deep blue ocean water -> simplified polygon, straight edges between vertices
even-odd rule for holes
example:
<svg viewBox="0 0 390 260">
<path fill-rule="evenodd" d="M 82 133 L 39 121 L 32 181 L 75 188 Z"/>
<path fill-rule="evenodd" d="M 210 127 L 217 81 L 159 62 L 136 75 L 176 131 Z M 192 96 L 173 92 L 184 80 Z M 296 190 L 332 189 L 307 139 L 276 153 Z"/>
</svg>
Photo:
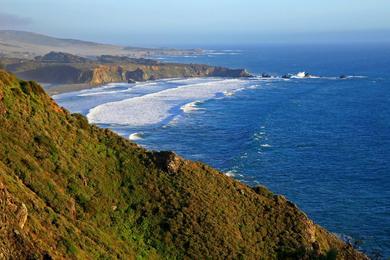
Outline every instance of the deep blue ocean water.
<svg viewBox="0 0 390 260">
<path fill-rule="evenodd" d="M 285 46 L 268 46 L 212 47 L 205 55 L 181 57 L 164 57 L 163 61 L 172 61 L 186 63 L 203 63 L 246 69 L 257 75 L 265 72 L 275 76 L 302 71 L 325 77 L 318 79 L 265 80 L 253 79 L 239 81 L 217 80 L 210 83 L 206 80 L 170 80 L 136 85 L 116 84 L 97 90 L 70 93 L 53 97 L 61 104 L 75 112 L 81 112 L 104 127 L 109 127 L 127 137 L 133 133 L 132 139 L 150 149 L 173 150 L 187 158 L 205 162 L 250 185 L 263 184 L 276 193 L 284 195 L 295 203 L 317 223 L 344 237 L 363 241 L 361 249 L 369 253 L 379 250 L 384 257 L 390 257 L 390 45 L 353 45 L 311 46 L 307 45 Z M 131 118 L 137 114 L 149 118 L 144 124 L 135 125 Z M 214 94 L 202 93 L 202 88 L 210 88 Z M 346 79 L 337 79 L 341 75 L 359 76 Z M 186 104 L 190 104 L 188 112 L 182 107 Z M 219 88 L 227 86 L 225 92 Z"/>
</svg>

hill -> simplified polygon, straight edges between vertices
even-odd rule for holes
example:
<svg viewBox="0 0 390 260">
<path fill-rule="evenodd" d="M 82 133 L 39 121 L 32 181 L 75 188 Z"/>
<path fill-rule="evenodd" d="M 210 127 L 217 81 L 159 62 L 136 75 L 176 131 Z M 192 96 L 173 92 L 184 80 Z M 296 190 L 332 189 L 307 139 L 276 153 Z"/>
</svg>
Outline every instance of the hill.
<svg viewBox="0 0 390 260">
<path fill-rule="evenodd" d="M 133 259 L 137 258 L 164 259 L 223 259 L 227 258 L 252 259 L 336 259 L 367 259 L 363 255 L 347 245 L 334 235 L 314 223 L 291 202 L 261 186 L 253 188 L 245 185 L 204 164 L 186 160 L 172 152 L 148 151 L 110 131 L 89 124 L 83 116 L 70 113 L 56 104 L 36 82 L 20 80 L 0 69 L 0 237 L 0 256 L 5 258 L 44 259 L 58 258 L 75 259 Z"/>
<path fill-rule="evenodd" d="M 51 52 L 42 56 L 38 56 L 33 59 L 0 58 L 0 63 L 21 78 L 28 79 L 32 79 L 42 83 L 52 84 L 57 86 L 50 88 L 50 93 L 55 93 L 59 91 L 68 91 L 76 85 L 79 89 L 84 88 L 88 88 L 99 85 L 116 82 L 130 82 L 152 80 L 167 78 L 208 77 L 250 77 L 251 75 L 243 69 L 232 69 L 199 64 L 162 63 L 154 60 L 141 58 L 131 58 L 124 56 L 101 55 L 93 59 L 88 59 L 68 53 L 58 52 Z"/>
<path fill-rule="evenodd" d="M 33 58 L 36 56 L 43 55 L 51 51 L 60 52 L 65 52 L 86 57 L 88 56 L 111 55 L 116 55 L 136 57 L 141 57 L 161 55 L 184 55 L 199 54 L 203 50 L 195 49 L 185 50 L 157 48 L 146 48 L 128 47 L 109 44 L 104 44 L 86 41 L 71 39 L 63 39 L 44 35 L 30 32 L 9 30 L 0 30 L 0 56 L 19 58 Z"/>
</svg>

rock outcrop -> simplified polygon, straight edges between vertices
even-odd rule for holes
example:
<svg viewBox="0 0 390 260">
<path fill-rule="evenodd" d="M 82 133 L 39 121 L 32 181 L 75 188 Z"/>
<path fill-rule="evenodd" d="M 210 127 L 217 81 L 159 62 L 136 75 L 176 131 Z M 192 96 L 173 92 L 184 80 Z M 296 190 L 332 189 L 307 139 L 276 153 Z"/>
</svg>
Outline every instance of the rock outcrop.
<svg viewBox="0 0 390 260">
<path fill-rule="evenodd" d="M 134 71 L 126 71 L 125 74 L 125 78 L 127 81 L 132 80 L 137 82 L 138 81 L 145 81 L 149 79 L 147 73 L 146 75 L 145 71 L 139 68 L 138 68 Z"/>
<path fill-rule="evenodd" d="M 0 259 L 30 259 L 39 252 L 38 251 L 33 244 L 30 238 L 22 231 L 26 223 L 28 214 L 26 205 L 9 193 L 6 186 L 1 179 L 2 176 L 0 175 L 0 245 Z M 0 173 L 1 173 L 2 169 L 0 167 Z"/>
<path fill-rule="evenodd" d="M 178 173 L 181 166 L 184 165 L 185 161 L 175 153 L 170 151 L 163 151 L 159 152 L 154 152 L 150 153 L 150 157 L 156 164 L 159 168 L 163 169 L 169 173 Z"/>
<path fill-rule="evenodd" d="M 221 77 L 230 77 L 234 78 L 247 77 L 251 77 L 251 74 L 246 71 L 247 70 L 241 69 L 229 69 L 221 67 L 216 67 L 210 74 L 210 76 Z"/>
</svg>

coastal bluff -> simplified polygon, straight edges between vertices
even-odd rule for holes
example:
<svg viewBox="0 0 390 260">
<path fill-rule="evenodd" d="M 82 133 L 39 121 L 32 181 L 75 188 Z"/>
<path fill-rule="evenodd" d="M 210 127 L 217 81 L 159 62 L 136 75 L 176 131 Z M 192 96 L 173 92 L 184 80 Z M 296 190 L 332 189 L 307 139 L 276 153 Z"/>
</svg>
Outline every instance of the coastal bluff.
<svg viewBox="0 0 390 260">
<path fill-rule="evenodd" d="M 230 77 L 234 78 L 251 76 L 245 69 L 234 69 L 198 64 L 163 63 L 158 61 L 141 58 L 133 58 L 118 56 L 104 55 L 91 59 L 86 58 L 66 53 L 58 52 L 51 52 L 43 56 L 38 56 L 33 59 L 5 58 L 1 60 L 7 70 L 11 71 L 21 78 L 27 79 L 49 84 L 86 84 L 90 86 L 96 86 L 109 83 L 120 82 L 127 82 L 131 83 L 135 82 L 160 79 L 171 78 L 208 77 Z"/>
<path fill-rule="evenodd" d="M 139 259 L 367 259 L 367 257 L 328 231 L 313 222 L 293 203 L 284 197 L 273 193 L 263 186 L 250 187 L 202 163 L 187 160 L 172 152 L 164 151 L 149 151 L 107 129 L 91 125 L 81 114 L 72 114 L 57 105 L 37 82 L 21 80 L 4 70 L 0 70 L 0 233 L 0 258 L 39 259 Z"/>
</svg>

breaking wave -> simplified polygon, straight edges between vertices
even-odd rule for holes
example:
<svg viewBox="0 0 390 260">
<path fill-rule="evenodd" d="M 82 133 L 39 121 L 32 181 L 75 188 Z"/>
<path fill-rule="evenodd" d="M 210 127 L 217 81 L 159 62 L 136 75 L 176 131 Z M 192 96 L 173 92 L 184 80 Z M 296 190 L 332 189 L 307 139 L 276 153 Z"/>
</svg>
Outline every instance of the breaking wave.
<svg viewBox="0 0 390 260">
<path fill-rule="evenodd" d="M 202 108 L 200 108 L 197 106 L 203 102 L 200 101 L 195 101 L 188 103 L 180 107 L 182 108 L 180 108 L 184 113 L 188 113 L 199 110 L 202 110 Z"/>
<path fill-rule="evenodd" d="M 134 141 L 143 139 L 143 134 L 141 133 L 133 133 L 129 135 L 129 140 L 130 140 Z"/>
<path fill-rule="evenodd" d="M 212 78 L 210 79 L 194 79 L 187 81 L 177 80 L 178 86 L 147 94 L 140 96 L 133 97 L 119 101 L 109 102 L 99 105 L 89 110 L 87 117 L 89 121 L 93 123 L 122 125 L 139 126 L 150 125 L 162 123 L 167 123 L 181 112 L 187 113 L 196 110 L 200 110 L 197 106 L 199 103 L 209 99 L 215 98 L 219 93 L 230 92 L 237 90 L 241 90 L 248 86 L 252 85 L 249 81 L 242 79 L 228 79 Z M 169 84 L 175 81 L 170 81 Z"/>
</svg>

